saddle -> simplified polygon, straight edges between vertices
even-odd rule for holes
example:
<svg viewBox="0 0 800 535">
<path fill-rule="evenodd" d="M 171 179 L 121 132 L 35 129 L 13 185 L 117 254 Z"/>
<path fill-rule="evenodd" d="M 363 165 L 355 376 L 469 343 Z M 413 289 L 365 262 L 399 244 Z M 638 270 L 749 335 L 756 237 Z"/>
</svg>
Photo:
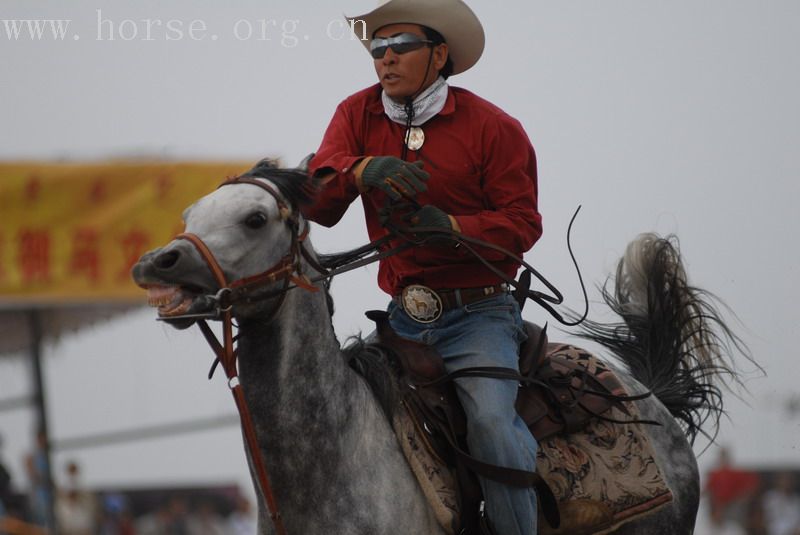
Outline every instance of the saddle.
<svg viewBox="0 0 800 535">
<path fill-rule="evenodd" d="M 622 401 L 630 400 L 614 375 L 605 370 L 594 373 L 573 361 L 548 355 L 556 345 L 548 343 L 546 329 L 529 322 L 524 324 L 528 337 L 520 348 L 519 371 L 502 368 L 473 368 L 448 374 L 442 357 L 430 346 L 400 337 L 392 330 L 385 311 L 370 311 L 365 314 L 376 323 L 376 330 L 368 342 L 380 347 L 396 358 L 404 388 L 403 403 L 418 428 L 426 430 L 425 447 L 445 464 L 454 469 L 458 482 L 461 520 L 459 533 L 479 535 L 492 533 L 479 510 L 482 494 L 476 475 L 518 487 L 535 487 L 542 515 L 554 529 L 560 522 L 557 500 L 544 480 L 537 473 L 510 469 L 485 463 L 469 455 L 466 445 L 466 419 L 457 396 L 453 380 L 464 376 L 479 376 L 518 380 L 521 384 L 515 407 L 538 442 L 561 433 L 573 433 L 581 430 L 594 418 L 601 418 L 614 406 L 629 415 Z"/>
</svg>

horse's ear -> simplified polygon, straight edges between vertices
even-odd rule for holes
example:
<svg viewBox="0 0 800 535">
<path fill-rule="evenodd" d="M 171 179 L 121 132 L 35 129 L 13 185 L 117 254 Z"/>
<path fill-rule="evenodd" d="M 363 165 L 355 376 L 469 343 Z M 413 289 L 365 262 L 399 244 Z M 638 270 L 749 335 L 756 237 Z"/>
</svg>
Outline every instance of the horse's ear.
<svg viewBox="0 0 800 535">
<path fill-rule="evenodd" d="M 280 164 L 280 160 L 277 158 L 272 158 L 269 157 L 261 159 L 256 165 L 255 168 L 270 169 L 275 169 L 279 168 Z"/>
<path fill-rule="evenodd" d="M 300 162 L 296 168 L 296 170 L 300 171 L 308 175 L 309 169 L 309 164 L 312 159 L 315 155 L 315 153 L 310 153 Z"/>
<path fill-rule="evenodd" d="M 267 173 L 270 171 L 278 168 L 279 160 L 272 158 L 263 158 L 258 162 L 249 170 L 241 176 L 245 176 L 265 178 Z"/>
</svg>

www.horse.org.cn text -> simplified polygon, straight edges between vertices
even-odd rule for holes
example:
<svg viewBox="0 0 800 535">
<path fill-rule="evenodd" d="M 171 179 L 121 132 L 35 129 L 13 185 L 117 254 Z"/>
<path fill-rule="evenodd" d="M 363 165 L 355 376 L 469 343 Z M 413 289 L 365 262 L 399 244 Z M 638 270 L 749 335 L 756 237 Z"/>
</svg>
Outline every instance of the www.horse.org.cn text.
<svg viewBox="0 0 800 535">
<path fill-rule="evenodd" d="M 364 21 L 331 20 L 322 27 L 316 27 L 309 33 L 303 31 L 301 20 L 288 18 L 282 19 L 270 18 L 238 19 L 225 24 L 210 24 L 202 19 L 163 19 L 159 18 L 117 19 L 104 15 L 101 9 L 96 9 L 92 39 L 105 42 L 146 41 L 209 41 L 226 40 L 271 42 L 286 48 L 293 48 L 304 42 L 321 35 L 330 40 L 367 39 Z M 0 37 L 8 41 L 77 41 L 83 38 L 85 31 L 77 32 L 75 19 L 0 19 Z"/>
</svg>

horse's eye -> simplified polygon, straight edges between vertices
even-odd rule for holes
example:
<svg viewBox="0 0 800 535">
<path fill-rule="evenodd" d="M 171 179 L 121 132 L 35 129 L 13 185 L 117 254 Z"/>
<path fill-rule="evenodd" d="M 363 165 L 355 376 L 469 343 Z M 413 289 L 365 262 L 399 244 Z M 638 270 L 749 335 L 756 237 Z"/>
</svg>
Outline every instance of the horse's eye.
<svg viewBox="0 0 800 535">
<path fill-rule="evenodd" d="M 267 222 L 267 216 L 261 212 L 257 212 L 249 215 L 244 221 L 247 226 L 252 229 L 258 229 L 264 226 Z"/>
</svg>

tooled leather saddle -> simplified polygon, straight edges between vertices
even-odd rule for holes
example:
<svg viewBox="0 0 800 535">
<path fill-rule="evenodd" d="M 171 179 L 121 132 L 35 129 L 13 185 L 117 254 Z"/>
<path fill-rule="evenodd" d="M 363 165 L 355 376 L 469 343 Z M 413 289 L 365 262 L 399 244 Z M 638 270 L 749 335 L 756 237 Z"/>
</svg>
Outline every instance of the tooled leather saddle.
<svg viewBox="0 0 800 535">
<path fill-rule="evenodd" d="M 453 468 L 458 478 L 461 518 L 459 533 L 473 535 L 493 533 L 480 511 L 482 496 L 476 475 L 519 487 L 535 487 L 544 518 L 555 528 L 560 522 L 557 501 L 544 481 L 537 473 L 510 469 L 485 463 L 469 455 L 466 445 L 466 420 L 452 381 L 463 376 L 478 376 L 517 380 L 520 386 L 515 408 L 538 441 L 557 434 L 577 432 L 584 428 L 592 418 L 600 417 L 614 406 L 629 414 L 622 402 L 628 400 L 620 383 L 613 374 L 594 375 L 572 361 L 549 355 L 546 329 L 529 322 L 524 323 L 528 337 L 520 348 L 519 371 L 505 368 L 472 368 L 448 374 L 442 357 L 430 346 L 399 337 L 390 326 L 387 313 L 383 311 L 370 311 L 365 314 L 376 323 L 376 331 L 367 342 L 378 346 L 396 358 L 404 390 L 403 401 L 412 416 L 427 433 L 426 442 L 431 452 Z"/>
</svg>

